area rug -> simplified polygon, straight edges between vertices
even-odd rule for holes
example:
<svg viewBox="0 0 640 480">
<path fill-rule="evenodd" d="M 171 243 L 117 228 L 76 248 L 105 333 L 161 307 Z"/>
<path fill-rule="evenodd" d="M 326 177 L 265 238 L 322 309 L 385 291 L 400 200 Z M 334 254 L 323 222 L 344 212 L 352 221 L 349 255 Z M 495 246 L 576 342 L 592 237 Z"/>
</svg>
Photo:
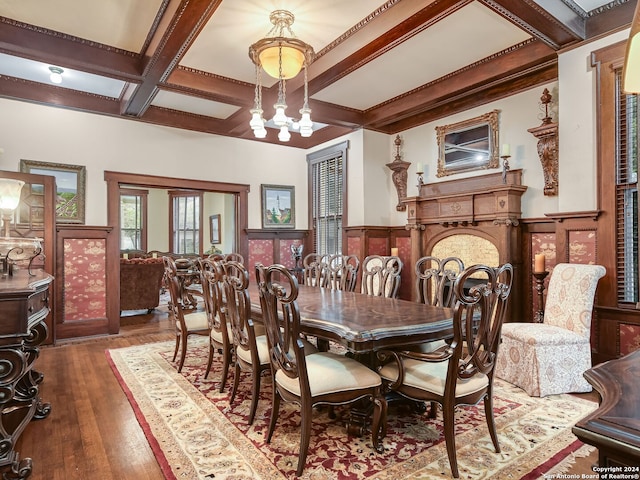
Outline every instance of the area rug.
<svg viewBox="0 0 640 480">
<path fill-rule="evenodd" d="M 172 361 L 174 342 L 165 342 L 110 350 L 106 352 L 112 368 L 131 404 L 167 479 L 295 479 L 300 432 L 298 407 L 288 404 L 282 404 L 276 429 L 271 442 L 265 442 L 270 410 L 271 381 L 264 377 L 254 425 L 247 425 L 250 400 L 250 383 L 248 378 L 241 378 L 239 391 L 233 405 L 229 405 L 229 387 L 233 380 L 233 373 L 229 374 L 226 391 L 219 394 L 220 363 L 217 357 L 208 379 L 204 379 L 208 351 L 207 338 L 190 338 L 187 359 L 180 375 Z M 567 395 L 532 398 L 518 388 L 497 379 L 495 384 L 494 403 L 501 453 L 495 453 L 486 425 L 483 406 L 460 408 L 456 414 L 456 439 L 459 470 L 462 479 L 533 479 L 564 472 L 577 456 L 589 455 L 593 448 L 580 443 L 570 431 L 574 424 L 597 407 L 596 403 Z M 308 457 L 302 479 L 392 480 L 449 478 L 451 474 L 443 435 L 441 411 L 436 420 L 400 409 L 390 409 L 387 434 L 383 441 L 385 452 L 379 455 L 372 450 L 370 436 L 359 438 L 348 435 L 342 419 L 347 417 L 348 409 L 337 409 L 337 418 L 331 419 L 325 410 L 315 411 Z"/>
</svg>

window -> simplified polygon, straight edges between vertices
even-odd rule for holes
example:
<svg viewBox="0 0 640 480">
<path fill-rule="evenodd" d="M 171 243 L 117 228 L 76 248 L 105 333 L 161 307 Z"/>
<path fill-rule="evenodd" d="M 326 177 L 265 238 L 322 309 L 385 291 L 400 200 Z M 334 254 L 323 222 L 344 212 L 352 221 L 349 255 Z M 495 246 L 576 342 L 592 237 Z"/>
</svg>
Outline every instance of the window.
<svg viewBox="0 0 640 480">
<path fill-rule="evenodd" d="M 202 254 L 202 213 L 201 209 L 202 197 L 202 193 L 198 192 L 183 192 L 169 191 L 170 199 L 171 237 L 170 247 L 172 252 L 183 254 Z"/>
<path fill-rule="evenodd" d="M 309 166 L 309 188 L 311 212 L 310 222 L 312 233 L 314 252 L 322 254 L 342 253 L 343 249 L 343 221 L 346 217 L 346 152 L 348 145 L 347 141 L 338 145 L 310 154 L 307 158 Z"/>
<path fill-rule="evenodd" d="M 144 190 L 126 189 L 120 189 L 120 249 L 126 249 L 147 250 L 147 232 L 146 228 L 147 218 L 147 203 L 148 191 Z"/>
<path fill-rule="evenodd" d="M 639 300 L 639 282 L 638 227 L 638 137 L 639 133 L 638 124 L 638 95 L 625 94 L 622 90 L 622 69 L 618 68 L 615 75 L 616 93 L 616 139 L 615 150 L 616 172 L 616 208 L 617 268 L 618 276 L 617 280 L 618 300 L 620 304 L 636 304 Z"/>
</svg>

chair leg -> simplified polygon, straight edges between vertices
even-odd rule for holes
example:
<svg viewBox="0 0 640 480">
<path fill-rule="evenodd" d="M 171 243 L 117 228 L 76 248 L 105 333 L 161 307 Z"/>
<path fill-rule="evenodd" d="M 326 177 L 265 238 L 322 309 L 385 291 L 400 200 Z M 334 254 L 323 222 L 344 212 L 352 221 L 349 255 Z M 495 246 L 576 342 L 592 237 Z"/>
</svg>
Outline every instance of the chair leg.
<svg viewBox="0 0 640 480">
<path fill-rule="evenodd" d="M 237 390 L 239 385 L 239 381 L 241 370 L 240 365 L 238 360 L 236 358 L 234 373 L 234 379 L 232 387 L 231 396 L 230 394 L 229 404 L 231 405 L 234 401 Z"/>
<path fill-rule="evenodd" d="M 178 369 L 178 373 L 180 373 L 184 364 L 186 356 L 187 342 L 188 335 L 182 334 L 180 337 L 181 349 L 179 365 Z"/>
<path fill-rule="evenodd" d="M 271 441 L 272 435 L 274 431 L 278 416 L 279 412 L 280 400 L 280 396 L 278 392 L 274 380 L 273 384 L 272 403 L 271 419 L 270 417 L 269 427 L 266 440 L 267 444 Z"/>
<path fill-rule="evenodd" d="M 180 335 L 176 335 L 176 339 L 174 353 L 172 360 L 173 361 L 177 360 L 176 359 L 179 348 L 180 342 Z"/>
<path fill-rule="evenodd" d="M 207 379 L 211 369 L 212 365 L 213 357 L 215 349 L 214 345 L 210 342 L 209 345 L 209 352 L 207 365 L 205 374 L 204 378 Z"/>
<path fill-rule="evenodd" d="M 493 407 L 492 395 L 489 393 L 484 399 L 485 414 L 488 428 L 496 453 L 500 453 L 501 451 L 497 435 L 494 416 Z"/>
<path fill-rule="evenodd" d="M 382 453 L 384 450 L 380 440 L 386 436 L 386 427 L 387 405 L 386 399 L 380 395 L 373 398 L 374 409 L 372 423 L 372 443 L 375 449 L 378 453 Z"/>
<path fill-rule="evenodd" d="M 253 370 L 252 389 L 252 397 L 250 409 L 249 422 L 249 426 L 253 423 L 257 409 L 258 400 L 260 391 L 261 379 L 261 373 L 259 367 Z"/>
<path fill-rule="evenodd" d="M 298 463 L 296 475 L 301 476 L 305 466 L 310 438 L 312 421 L 312 408 L 310 404 L 303 402 L 301 406 L 301 438 Z"/>
<path fill-rule="evenodd" d="M 457 460 L 455 440 L 455 409 L 454 405 L 448 404 L 444 404 L 443 406 L 444 428 L 446 447 L 452 473 L 453 478 L 459 478 L 459 473 L 457 464 Z"/>
<path fill-rule="evenodd" d="M 231 364 L 232 351 L 228 347 L 223 353 L 223 363 L 221 375 L 221 380 L 219 389 L 219 393 L 223 393 L 224 389 L 226 385 L 227 378 L 230 364 Z"/>
</svg>

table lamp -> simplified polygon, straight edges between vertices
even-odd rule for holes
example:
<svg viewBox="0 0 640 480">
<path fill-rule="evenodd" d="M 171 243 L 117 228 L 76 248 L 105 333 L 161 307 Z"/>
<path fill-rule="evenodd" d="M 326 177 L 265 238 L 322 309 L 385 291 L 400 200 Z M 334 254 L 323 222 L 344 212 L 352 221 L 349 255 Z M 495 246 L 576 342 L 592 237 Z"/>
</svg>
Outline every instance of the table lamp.
<svg viewBox="0 0 640 480">
<path fill-rule="evenodd" d="M 4 237 L 10 237 L 10 226 L 14 210 L 16 209 L 20 201 L 20 196 L 22 188 L 25 182 L 20 180 L 5 178 L 0 178 L 0 209 L 2 213 Z"/>
</svg>

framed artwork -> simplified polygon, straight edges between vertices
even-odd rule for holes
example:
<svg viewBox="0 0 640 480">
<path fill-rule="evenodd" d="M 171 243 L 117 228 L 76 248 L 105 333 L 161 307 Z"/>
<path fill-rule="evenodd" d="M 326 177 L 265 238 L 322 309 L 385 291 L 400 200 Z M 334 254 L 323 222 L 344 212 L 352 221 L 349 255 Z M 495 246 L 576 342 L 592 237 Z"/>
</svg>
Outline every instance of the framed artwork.
<svg viewBox="0 0 640 480">
<path fill-rule="evenodd" d="M 295 186 L 266 185 L 261 185 L 262 199 L 262 229 L 285 228 L 295 229 Z"/>
<path fill-rule="evenodd" d="M 82 166 L 72 165 L 26 160 L 20 160 L 20 172 L 44 175 L 49 175 L 55 177 L 57 199 L 56 208 L 56 221 L 60 223 L 85 224 L 85 201 L 86 167 Z M 30 186 L 34 194 L 37 193 L 37 189 L 43 187 L 38 185 L 34 184 Z"/>
<path fill-rule="evenodd" d="M 210 223 L 210 244 L 221 244 L 221 214 L 214 214 L 209 217 Z"/>
</svg>

